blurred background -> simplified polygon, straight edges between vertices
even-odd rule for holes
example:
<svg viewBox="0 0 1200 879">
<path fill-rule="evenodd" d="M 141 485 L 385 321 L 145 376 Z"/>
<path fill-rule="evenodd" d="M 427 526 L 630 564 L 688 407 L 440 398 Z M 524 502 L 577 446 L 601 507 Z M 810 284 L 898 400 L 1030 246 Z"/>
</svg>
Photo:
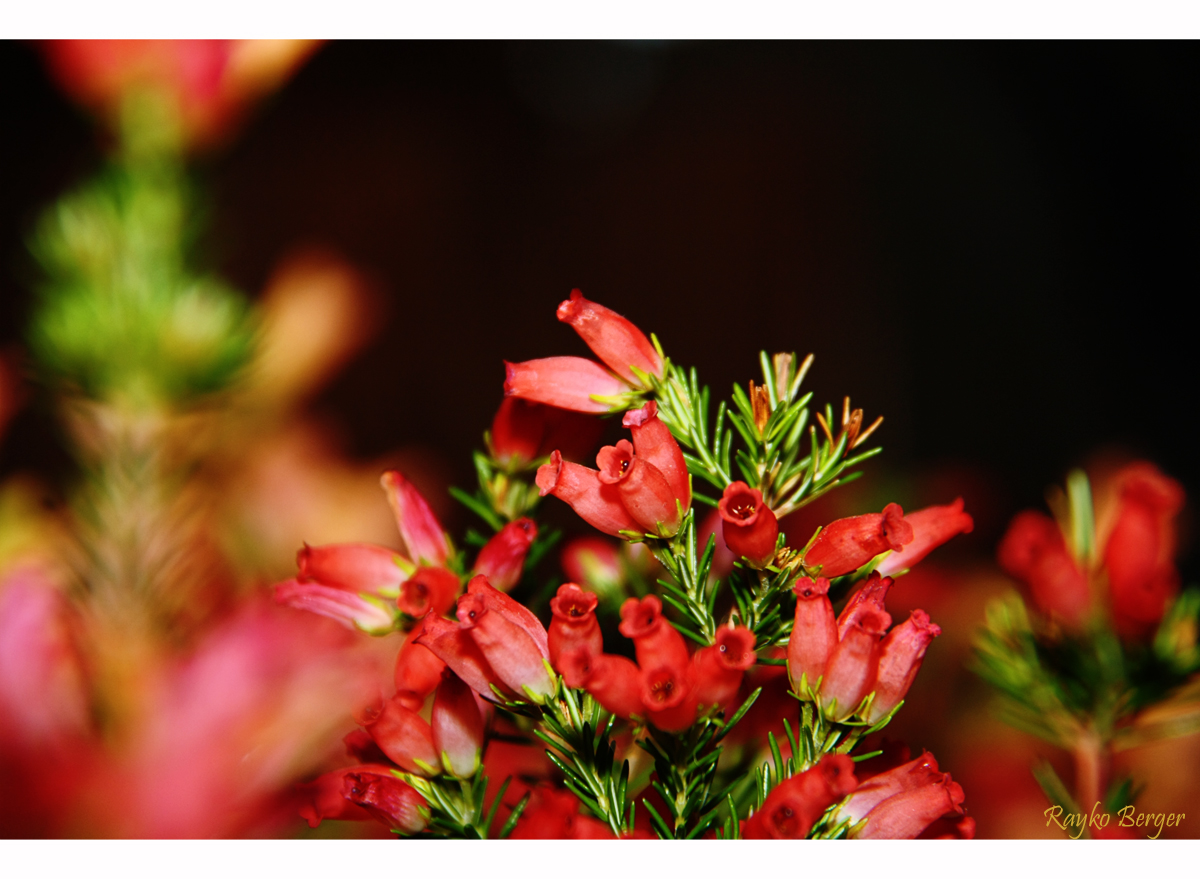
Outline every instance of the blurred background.
<svg viewBox="0 0 1200 879">
<path fill-rule="evenodd" d="M 285 258 L 336 259 L 352 266 L 371 315 L 362 346 L 310 403 L 310 410 L 368 488 L 385 461 L 420 469 L 428 485 L 474 483 L 470 457 L 502 396 L 503 361 L 587 351 L 553 313 L 573 286 L 657 334 L 672 359 L 695 366 L 717 395 L 756 375 L 759 349 L 816 354 L 809 385 L 820 404 L 849 394 L 869 420 L 883 413 L 883 456 L 867 465 L 867 478 L 789 525 L 805 539 L 823 520 L 896 501 L 909 510 L 963 496 L 977 528 L 935 556 L 941 567 L 893 594 L 929 610 L 947 632 L 893 729 L 916 748 L 929 747 L 965 787 L 982 836 L 1036 835 L 1041 829 L 1040 794 L 1024 769 L 1040 746 L 988 719 L 983 685 L 960 669 L 986 599 L 1012 586 L 990 563 L 996 542 L 1015 511 L 1036 507 L 1070 467 L 1140 457 L 1153 460 L 1195 497 L 1200 480 L 1193 450 L 1192 327 L 1182 311 L 1196 290 L 1200 74 L 1194 46 L 1177 44 L 649 43 L 351 43 L 326 44 L 247 119 L 235 140 L 200 156 L 199 179 L 208 189 L 205 258 L 235 287 L 261 299 Z M 15 362 L 32 307 L 33 264 L 23 245 L 42 206 L 98 168 L 103 154 L 90 119 L 55 87 L 35 45 L 0 43 L 0 81 L 9 135 L 0 141 L 0 352 Z M 36 471 L 48 506 L 58 503 L 76 468 L 51 411 L 33 394 L 14 410 L 0 446 L 0 479 Z M 1176 809 L 1200 766 L 1194 741 L 1160 746 L 1137 771 L 1181 779 L 1144 806 Z M 1178 559 L 1185 584 L 1200 576 L 1192 515 L 1185 509 Z M 376 533 L 311 533 L 298 524 L 277 541 L 379 539 Z M 472 523 L 442 495 L 430 498 L 452 533 Z M 385 509 L 372 511 L 382 535 L 390 527 Z"/>
</svg>

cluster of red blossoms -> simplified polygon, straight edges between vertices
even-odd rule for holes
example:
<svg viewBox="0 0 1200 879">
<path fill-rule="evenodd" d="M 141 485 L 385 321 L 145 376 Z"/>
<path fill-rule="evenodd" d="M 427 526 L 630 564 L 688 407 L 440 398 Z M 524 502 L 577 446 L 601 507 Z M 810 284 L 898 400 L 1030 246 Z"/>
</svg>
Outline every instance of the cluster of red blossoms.
<svg viewBox="0 0 1200 879">
<path fill-rule="evenodd" d="M 586 692 L 636 737 L 651 728 L 659 734 L 680 734 L 707 717 L 730 716 L 746 697 L 747 672 L 759 661 L 755 633 L 732 617 L 716 628 L 710 642 L 692 650 L 656 595 L 626 599 L 620 608 L 621 649 L 607 653 L 597 611 L 602 597 L 574 582 L 563 583 L 550 603 L 549 627 L 507 593 L 517 584 L 538 528 L 524 516 L 501 528 L 467 568 L 421 495 L 397 472 L 382 479 L 406 552 L 364 544 L 303 548 L 297 578 L 276 587 L 279 601 L 342 620 L 374 635 L 409 628 L 395 663 L 395 693 L 356 719 L 362 728 L 346 737 L 347 752 L 358 763 L 326 774 L 308 786 L 304 814 L 314 826 L 324 818 L 375 818 L 403 834 L 418 833 L 430 824 L 430 803 L 400 777 L 472 779 L 490 759 L 492 730 L 505 723 L 503 705 L 516 702 L 549 708 L 565 687 Z M 670 368 L 659 348 L 628 320 L 574 292 L 557 313 L 581 335 L 602 362 L 571 356 L 507 364 L 506 397 L 487 437 L 491 459 L 509 477 L 538 465 L 534 481 L 541 496 L 555 495 L 598 531 L 630 540 L 667 541 L 676 537 L 693 504 L 688 462 L 650 395 Z M 737 480 L 725 487 L 718 509 L 723 544 L 747 570 L 794 572 L 795 616 L 786 651 L 788 680 L 799 699 L 817 703 L 828 722 L 884 720 L 903 700 L 938 629 L 919 609 L 894 629 L 883 602 L 894 578 L 972 524 L 960 501 L 905 516 L 900 506 L 832 522 L 798 553 L 781 546 L 779 522 L 759 489 Z M 875 775 L 856 778 L 852 759 L 838 753 L 779 783 L 741 827 L 745 837 L 803 838 L 825 814 L 851 819 L 855 836 L 918 836 L 941 820 L 950 824 L 944 835 L 971 836 L 974 824 L 963 817 L 962 792 L 928 755 Z M 608 826 L 581 813 L 575 795 L 546 786 L 544 773 L 512 836 L 613 836 Z M 595 470 L 579 462 L 598 433 L 574 421 L 582 415 L 621 411 L 631 438 L 599 449 Z M 832 579 L 873 570 L 837 616 L 829 596 Z M 616 567 L 599 549 L 595 564 Z"/>
</svg>

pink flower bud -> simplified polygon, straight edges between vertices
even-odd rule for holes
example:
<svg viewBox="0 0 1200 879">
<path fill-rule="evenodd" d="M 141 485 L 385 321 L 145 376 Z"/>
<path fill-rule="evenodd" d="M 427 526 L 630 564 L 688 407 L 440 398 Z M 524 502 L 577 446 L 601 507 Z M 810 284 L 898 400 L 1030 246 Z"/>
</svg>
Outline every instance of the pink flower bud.
<svg viewBox="0 0 1200 879">
<path fill-rule="evenodd" d="M 848 629 L 829 658 L 820 689 L 825 711 L 834 719 L 842 720 L 851 716 L 874 686 L 877 670 L 881 637 L 890 624 L 890 616 L 872 609 L 864 612 Z"/>
<path fill-rule="evenodd" d="M 745 482 L 737 481 L 727 486 L 717 508 L 723 522 L 723 535 L 726 546 L 736 555 L 745 558 L 753 567 L 762 568 L 774 558 L 779 527 L 775 514 L 763 504 L 761 492 L 757 489 L 751 489 Z"/>
<path fill-rule="evenodd" d="M 875 569 L 882 575 L 888 575 L 914 567 L 932 551 L 958 534 L 969 533 L 973 530 L 973 518 L 963 511 L 963 498 L 958 498 L 952 504 L 925 508 L 904 517 L 913 530 L 913 539 L 902 550 L 891 552 Z"/>
<path fill-rule="evenodd" d="M 691 506 L 691 485 L 686 463 L 678 443 L 667 427 L 658 417 L 658 408 L 656 402 L 648 400 L 641 408 L 629 411 L 623 417 L 622 425 L 631 430 L 633 448 L 636 455 L 654 466 L 666 479 L 674 496 L 685 510 Z"/>
<path fill-rule="evenodd" d="M 360 630 L 373 635 L 383 635 L 394 630 L 396 619 L 394 613 L 385 607 L 381 599 L 366 597 L 341 589 L 312 582 L 289 580 L 274 586 L 275 599 L 278 603 L 331 618 L 350 628 Z"/>
<path fill-rule="evenodd" d="M 498 681 L 514 692 L 523 693 L 533 701 L 541 702 L 555 693 L 555 683 L 547 667 L 548 651 L 543 652 L 523 628 L 498 611 L 491 608 L 481 595 L 468 593 L 459 600 L 457 615 L 461 627 L 467 630 L 486 659 Z"/>
<path fill-rule="evenodd" d="M 629 392 L 629 385 L 600 365 L 585 358 L 566 356 L 533 359 L 518 364 L 505 361 L 506 375 L 504 390 L 506 395 L 577 412 L 600 414 L 610 411 L 610 404 L 594 398 L 609 398 Z"/>
<path fill-rule="evenodd" d="M 409 633 L 397 655 L 394 673 L 394 680 L 397 691 L 396 698 L 409 709 L 418 710 L 423 704 L 427 696 L 435 690 L 441 680 L 445 664 L 426 647 L 415 642 L 422 630 L 419 625 Z"/>
<path fill-rule="evenodd" d="M 823 529 L 805 555 L 803 562 L 806 568 L 814 569 L 820 566 L 820 575 L 831 578 L 852 572 L 887 550 L 898 550 L 913 540 L 913 529 L 904 519 L 902 507 L 894 503 L 886 506 L 882 513 L 864 515 L 836 520 Z"/>
<path fill-rule="evenodd" d="M 575 512 L 589 524 L 608 535 L 619 536 L 621 531 L 641 532 L 641 527 L 622 503 L 619 490 L 615 486 L 600 482 L 598 471 L 563 460 L 557 451 L 551 454 L 550 462 L 539 468 L 535 479 L 541 496 L 552 494 L 570 505 Z"/>
<path fill-rule="evenodd" d="M 1028 585 L 1034 603 L 1043 611 L 1059 618 L 1069 627 L 1079 627 L 1087 615 L 1091 601 L 1087 579 L 1071 557 L 1057 524 L 1047 516 L 1035 511 L 1024 511 L 1014 517 L 997 550 L 998 563 L 1009 574 Z"/>
<path fill-rule="evenodd" d="M 717 632 L 715 643 L 694 652 L 689 669 L 694 695 L 702 705 L 716 704 L 726 709 L 737 694 L 746 670 L 753 666 L 757 658 L 754 650 L 755 636 L 749 629 L 739 626 L 735 628 L 721 626 Z"/>
<path fill-rule="evenodd" d="M 400 610 L 412 617 L 419 619 L 427 614 L 442 615 L 453 605 L 461 587 L 459 579 L 454 573 L 443 567 L 421 567 L 402 585 L 397 603 Z"/>
<path fill-rule="evenodd" d="M 474 776 L 479 767 L 485 729 L 484 720 L 471 689 L 451 672 L 447 672 L 436 692 L 432 709 L 431 722 L 433 744 L 441 759 L 441 764 L 448 773 L 458 778 L 469 778 Z"/>
<path fill-rule="evenodd" d="M 594 593 L 582 591 L 575 583 L 567 583 L 560 586 L 555 597 L 550 602 L 552 617 L 548 640 L 551 663 L 557 670 L 561 654 L 569 650 L 582 649 L 595 656 L 603 652 L 602 636 L 595 614 L 598 598 Z"/>
<path fill-rule="evenodd" d="M 475 574 L 486 576 L 494 588 L 506 592 L 519 582 L 527 553 L 537 534 L 536 524 L 529 518 L 523 517 L 509 523 L 490 539 L 480 551 L 475 563 Z"/>
<path fill-rule="evenodd" d="M 839 639 L 843 637 L 850 626 L 861 618 L 865 613 L 873 611 L 886 614 L 885 597 L 895 581 L 889 577 L 882 578 L 873 571 L 866 581 L 850 598 L 837 620 L 838 634 Z"/>
<path fill-rule="evenodd" d="M 782 782 L 771 791 L 760 809 L 744 822 L 742 833 L 744 839 L 804 839 L 829 807 L 855 788 L 854 763 L 849 756 L 838 754 L 825 754 L 815 766 Z"/>
<path fill-rule="evenodd" d="M 611 369 L 631 384 L 638 383 L 631 367 L 658 378 L 662 377 L 663 361 L 651 342 L 633 323 L 610 309 L 584 298 L 580 290 L 576 289 L 571 292 L 570 298 L 559 305 L 557 313 L 559 320 L 570 324 L 596 355 Z"/>
<path fill-rule="evenodd" d="M 623 603 L 620 613 L 622 621 L 618 627 L 621 634 L 634 640 L 638 664 L 643 669 L 668 666 L 674 669 L 682 676 L 689 662 L 687 647 L 683 636 L 662 615 L 662 602 L 656 595 L 649 595 L 641 599 L 629 598 Z"/>
<path fill-rule="evenodd" d="M 389 758 L 404 770 L 429 777 L 439 774 L 440 759 L 434 745 L 430 725 L 414 711 L 406 707 L 398 700 L 394 698 L 383 702 L 382 708 L 376 716 L 364 725 L 369 735 Z"/>
<path fill-rule="evenodd" d="M 560 656 L 561 670 L 564 681 L 569 687 L 586 689 L 603 708 L 618 717 L 628 719 L 634 715 L 642 716 L 645 712 L 642 702 L 641 687 L 641 674 L 636 664 L 623 656 L 604 654 L 592 654 L 582 647 L 565 651 Z"/>
<path fill-rule="evenodd" d="M 699 703 L 687 675 L 669 664 L 647 669 L 643 667 L 641 685 L 641 696 L 647 719 L 655 726 L 664 732 L 675 733 L 683 731 L 694 723 L 698 712 Z"/>
<path fill-rule="evenodd" d="M 940 627 L 932 623 L 925 612 L 919 609 L 913 611 L 908 620 L 891 630 L 884 639 L 881 645 L 874 699 L 866 719 L 870 723 L 875 723 L 898 705 L 908 692 L 919 670 L 926 651 L 933 638 L 941 634 Z"/>
<path fill-rule="evenodd" d="M 596 458 L 599 469 L 598 479 L 603 484 L 617 488 L 621 502 L 643 531 L 661 536 L 670 536 L 677 532 L 682 512 L 676 495 L 664 475 L 654 465 L 635 455 L 630 441 L 622 440 L 615 445 L 602 448 Z"/>
<path fill-rule="evenodd" d="M 415 834 L 424 830 L 428 822 L 421 810 L 427 809 L 427 803 L 413 788 L 388 773 L 372 773 L 360 771 L 348 773 L 345 777 L 343 794 L 346 800 L 361 807 L 386 826 L 406 834 Z"/>
<path fill-rule="evenodd" d="M 832 605 L 827 595 L 830 584 L 827 578 L 819 578 L 815 581 L 810 578 L 798 578 L 793 588 L 797 600 L 793 629 L 788 642 L 787 663 L 788 675 L 793 691 L 801 693 L 801 680 L 805 680 L 808 688 L 813 688 L 824 673 L 827 662 L 838 642 L 838 629 Z"/>
<path fill-rule="evenodd" d="M 396 551 L 372 544 L 350 543 L 311 547 L 306 544 L 297 554 L 298 580 L 302 582 L 315 581 L 356 593 L 363 592 L 394 597 L 398 594 L 400 584 L 410 577 L 416 567 Z"/>
<path fill-rule="evenodd" d="M 451 552 L 448 537 L 425 500 L 411 483 L 397 471 L 388 471 L 382 475 L 381 482 L 394 513 L 399 530 L 410 557 L 414 562 L 435 566 L 443 566 Z"/>
</svg>

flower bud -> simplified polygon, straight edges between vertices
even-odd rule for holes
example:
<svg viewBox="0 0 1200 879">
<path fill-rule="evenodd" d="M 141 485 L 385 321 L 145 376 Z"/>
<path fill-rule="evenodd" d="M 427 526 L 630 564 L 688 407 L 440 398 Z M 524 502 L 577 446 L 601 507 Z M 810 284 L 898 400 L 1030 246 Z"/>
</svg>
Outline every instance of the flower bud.
<svg viewBox="0 0 1200 879">
<path fill-rule="evenodd" d="M 522 468 L 538 458 L 546 428 L 544 415 L 549 409 L 545 406 L 516 397 L 505 397 L 494 417 L 488 437 L 492 457 L 504 467 L 514 470 Z"/>
<path fill-rule="evenodd" d="M 928 615 L 922 610 L 914 610 L 907 621 L 892 629 L 883 640 L 881 645 L 874 699 L 866 718 L 867 722 L 874 723 L 898 705 L 908 692 L 919 670 L 926 651 L 933 638 L 941 634 L 940 627 L 930 622 Z"/>
<path fill-rule="evenodd" d="M 763 504 L 761 492 L 740 481 L 735 481 L 725 488 L 718 510 L 723 522 L 723 533 L 725 544 L 736 555 L 744 558 L 754 567 L 763 568 L 774 558 L 779 527 L 774 513 Z"/>
<path fill-rule="evenodd" d="M 793 629 L 788 642 L 787 663 L 788 675 L 793 691 L 802 696 L 801 685 L 802 679 L 808 688 L 814 688 L 824 672 L 829 658 L 838 643 L 838 628 L 832 605 L 827 595 L 830 584 L 827 578 L 812 579 L 805 577 L 798 579 L 793 588 L 797 600 Z"/>
<path fill-rule="evenodd" d="M 888 575 L 914 567 L 933 550 L 958 534 L 969 533 L 973 530 L 973 518 L 963 511 L 963 498 L 958 498 L 952 504 L 925 508 L 904 517 L 913 530 L 913 540 L 901 549 L 890 553 L 875 569 L 882 575 Z"/>
<path fill-rule="evenodd" d="M 527 552 L 537 535 L 537 526 L 530 518 L 522 517 L 504 526 L 481 550 L 476 560 L 474 570 L 476 574 L 486 576 L 493 587 L 504 592 L 510 591 L 520 580 Z"/>
<path fill-rule="evenodd" d="M 598 537 L 582 537 L 568 541 L 561 554 L 561 565 L 568 579 L 600 595 L 612 595 L 621 591 L 625 580 L 625 572 L 622 564 L 620 544 Z"/>
<path fill-rule="evenodd" d="M 663 361 L 651 342 L 632 322 L 608 308 L 584 298 L 580 290 L 574 289 L 569 298 L 558 305 L 558 319 L 571 325 L 594 353 L 614 372 L 631 384 L 640 384 L 631 367 L 661 379 L 663 371 Z"/>
<path fill-rule="evenodd" d="M 803 562 L 805 567 L 811 569 L 819 568 L 821 576 L 832 578 L 854 571 L 886 550 L 899 550 L 914 539 L 913 529 L 904 519 L 902 507 L 894 503 L 886 506 L 882 513 L 839 519 L 825 527 L 805 554 Z"/>
<path fill-rule="evenodd" d="M 361 807 L 388 827 L 406 834 L 415 834 L 424 830 L 428 822 L 422 810 L 427 810 L 427 803 L 413 788 L 391 775 L 358 771 L 345 774 L 343 794 L 346 800 Z"/>
<path fill-rule="evenodd" d="M 575 583 L 567 583 L 560 586 L 555 597 L 550 602 L 552 617 L 548 641 L 551 663 L 557 670 L 561 654 L 568 650 L 582 649 L 595 656 L 603 652 L 602 636 L 595 614 L 598 598 L 594 593 L 582 591 Z"/>
<path fill-rule="evenodd" d="M 435 694 L 431 717 L 431 725 L 433 744 L 441 759 L 441 764 L 445 771 L 458 778 L 469 778 L 474 776 L 479 767 L 485 731 L 484 721 L 471 689 L 451 672 L 447 672 Z"/>
</svg>

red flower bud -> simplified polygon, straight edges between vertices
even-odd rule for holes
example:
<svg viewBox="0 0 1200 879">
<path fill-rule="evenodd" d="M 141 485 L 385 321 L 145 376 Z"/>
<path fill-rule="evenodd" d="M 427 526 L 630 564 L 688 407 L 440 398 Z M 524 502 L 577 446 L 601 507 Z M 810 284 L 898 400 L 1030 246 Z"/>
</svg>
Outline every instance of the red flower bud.
<svg viewBox="0 0 1200 879">
<path fill-rule="evenodd" d="M 697 715 L 699 703 L 687 675 L 669 664 L 642 670 L 641 695 L 647 719 L 659 729 L 669 733 L 681 732 L 693 724 Z"/>
<path fill-rule="evenodd" d="M 419 619 L 427 614 L 442 615 L 452 606 L 462 586 L 456 574 L 443 567 L 421 567 L 406 581 L 402 584 L 397 604 L 404 613 Z"/>
<path fill-rule="evenodd" d="M 886 506 L 882 513 L 864 515 L 836 520 L 823 529 L 805 555 L 803 561 L 806 568 L 820 568 L 820 575 L 831 578 L 852 572 L 886 550 L 899 550 L 914 539 L 913 527 L 905 521 L 902 508 L 894 503 Z"/>
<path fill-rule="evenodd" d="M 857 787 L 848 801 L 839 809 L 838 819 L 849 817 L 853 823 L 867 816 L 879 804 L 890 798 L 937 782 L 942 776 L 935 757 L 927 751 L 919 757 L 870 778 Z"/>
<path fill-rule="evenodd" d="M 723 534 L 726 546 L 736 555 L 745 558 L 753 567 L 762 568 L 774 558 L 779 527 L 775 514 L 763 504 L 761 492 L 740 481 L 736 481 L 727 486 L 717 508 L 723 521 Z"/>
<path fill-rule="evenodd" d="M 631 430 L 633 448 L 636 455 L 651 464 L 661 472 L 666 479 L 674 496 L 685 510 L 691 505 L 691 488 L 690 479 L 681 448 L 667 427 L 658 417 L 658 407 L 654 401 L 649 401 L 643 407 L 627 412 L 623 418 L 622 425 Z"/>
<path fill-rule="evenodd" d="M 312 582 L 289 580 L 274 586 L 275 599 L 278 603 L 331 618 L 350 628 L 360 630 L 373 635 L 384 635 L 394 630 L 396 621 L 395 614 L 386 607 L 381 599 L 356 594 L 343 589 Z"/>
<path fill-rule="evenodd" d="M 933 550 L 958 534 L 973 531 L 973 518 L 963 511 L 963 501 L 959 497 L 952 504 L 926 508 L 905 516 L 905 521 L 913 528 L 914 538 L 903 549 L 890 553 L 875 569 L 883 576 L 914 567 Z"/>
<path fill-rule="evenodd" d="M 620 613 L 622 621 L 619 626 L 621 634 L 634 640 L 638 664 L 643 669 L 666 665 L 671 666 L 682 676 L 689 660 L 687 647 L 683 637 L 662 615 L 662 602 L 656 595 L 648 595 L 642 599 L 630 598 L 623 603 Z"/>
<path fill-rule="evenodd" d="M 872 611 L 886 614 L 885 599 L 887 594 L 894 582 L 890 577 L 882 578 L 873 571 L 866 581 L 850 598 L 837 620 L 838 634 L 839 640 L 843 637 L 851 624 L 859 620 L 863 614 Z"/>
<path fill-rule="evenodd" d="M 406 834 L 415 834 L 424 830 L 428 822 L 420 810 L 427 809 L 427 803 L 413 788 L 389 774 L 358 771 L 345 775 L 343 792 L 345 799 L 361 807 L 386 826 Z"/>
<path fill-rule="evenodd" d="M 745 839 L 804 839 L 829 807 L 855 788 L 854 763 L 847 755 L 825 754 L 815 766 L 782 782 L 771 791 L 760 809 L 744 822 L 742 834 Z"/>
<path fill-rule="evenodd" d="M 418 625 L 409 633 L 398 653 L 394 673 L 394 680 L 397 691 L 396 698 L 406 707 L 417 710 L 421 707 L 429 693 L 433 692 L 440 682 L 446 665 L 426 647 L 416 642 L 422 631 Z"/>
<path fill-rule="evenodd" d="M 1183 506 L 1184 494 L 1178 483 L 1164 476 L 1150 463 L 1136 463 L 1124 469 L 1117 477 L 1120 486 L 1116 520 L 1104 550 L 1104 564 L 1108 573 L 1114 623 L 1119 633 L 1128 638 L 1140 638 L 1150 634 L 1161 620 L 1168 602 L 1178 589 L 1179 575 L 1173 563 L 1175 538 L 1172 520 Z"/>
<path fill-rule="evenodd" d="M 479 767 L 485 731 L 484 720 L 471 689 L 450 671 L 437 688 L 432 709 L 431 726 L 433 744 L 441 759 L 441 764 L 448 773 L 458 778 L 469 778 L 474 776 Z"/>
<path fill-rule="evenodd" d="M 312 782 L 298 785 L 297 789 L 303 801 L 298 814 L 308 822 L 309 826 L 315 828 L 325 819 L 336 820 L 368 820 L 373 816 L 359 806 L 344 797 L 346 775 L 357 773 L 369 773 L 390 774 L 391 767 L 385 764 L 364 764 L 344 768 L 323 774 Z"/>
<path fill-rule="evenodd" d="M 694 695 L 702 705 L 716 704 L 726 709 L 737 694 L 746 670 L 753 666 L 757 658 L 754 650 L 755 636 L 749 629 L 740 626 L 733 628 L 724 625 L 717 630 L 715 643 L 697 651 L 693 654 L 689 670 Z"/>
<path fill-rule="evenodd" d="M 850 626 L 828 660 L 820 689 L 826 712 L 834 719 L 841 720 L 850 717 L 875 684 L 881 637 L 892 621 L 887 614 L 870 609 L 866 611 Z"/>
<path fill-rule="evenodd" d="M 396 551 L 381 546 L 359 543 L 351 543 L 311 547 L 306 544 L 297 554 L 298 580 L 302 582 L 315 581 L 356 593 L 363 592 L 394 597 L 398 594 L 400 584 L 410 577 L 416 567 Z"/>
<path fill-rule="evenodd" d="M 570 324 L 596 355 L 611 369 L 631 384 L 639 383 L 630 366 L 646 374 L 661 378 L 663 369 L 662 358 L 644 333 L 628 320 L 610 309 L 584 298 L 580 290 L 576 289 L 571 292 L 570 298 L 559 305 L 557 313 L 559 320 Z"/>
<path fill-rule="evenodd" d="M 546 664 L 548 650 L 543 651 L 520 625 L 492 606 L 480 594 L 468 594 L 459 599 L 457 614 L 460 626 L 468 631 L 490 666 L 497 681 L 516 693 L 523 693 L 532 700 L 540 702 L 553 695 L 556 686 Z"/>
<path fill-rule="evenodd" d="M 589 524 L 608 535 L 619 536 L 621 531 L 641 532 L 641 527 L 621 501 L 619 490 L 615 486 L 600 482 L 598 471 L 563 460 L 558 451 L 551 454 L 550 462 L 537 469 L 536 482 L 541 496 L 552 494 L 570 505 L 575 512 Z"/>
<path fill-rule="evenodd" d="M 597 455 L 598 478 L 601 483 L 617 488 L 621 502 L 643 531 L 661 536 L 671 536 L 678 530 L 681 514 L 676 495 L 664 475 L 652 464 L 636 455 L 630 442 L 621 439 L 616 446 L 604 446 Z"/>
<path fill-rule="evenodd" d="M 1090 595 L 1087 579 L 1071 557 L 1057 524 L 1046 515 L 1035 511 L 1024 511 L 1014 517 L 997 550 L 999 564 L 1009 574 L 1028 585 L 1035 604 L 1045 612 L 1058 617 L 1069 626 L 1076 627 L 1083 623 L 1090 605 Z"/>
<path fill-rule="evenodd" d="M 793 630 L 789 638 L 787 656 L 788 675 L 793 691 L 801 694 L 801 683 L 803 679 L 808 688 L 814 688 L 824 672 L 829 658 L 839 641 L 837 624 L 832 605 L 827 595 L 830 584 L 827 578 L 812 579 L 806 577 L 798 579 L 793 588 L 797 601 Z"/>
<path fill-rule="evenodd" d="M 585 358 L 566 356 L 533 359 L 518 364 L 505 361 L 506 375 L 504 390 L 506 395 L 578 412 L 599 414 L 609 412 L 610 404 L 593 399 L 613 397 L 628 392 L 629 385 L 600 365 Z"/>
<path fill-rule="evenodd" d="M 628 719 L 634 715 L 642 716 L 645 712 L 642 702 L 641 689 L 641 674 L 636 664 L 623 656 L 606 654 L 592 654 L 582 648 L 564 651 L 560 656 L 561 670 L 564 681 L 569 687 L 586 689 L 604 709 L 621 718 Z"/>
<path fill-rule="evenodd" d="M 558 670 L 561 654 L 568 650 L 583 649 L 593 656 L 603 653 L 602 635 L 595 614 L 598 598 L 594 593 L 582 591 L 575 583 L 567 583 L 560 586 L 555 597 L 549 603 L 553 615 L 549 632 L 549 653 L 552 665 Z"/>
<path fill-rule="evenodd" d="M 427 614 L 423 619 L 415 643 L 425 647 L 446 665 L 475 692 L 488 698 L 495 698 L 490 685 L 494 682 L 508 695 L 516 695 L 512 691 L 500 684 L 484 655 L 468 631 L 435 614 Z"/>
<path fill-rule="evenodd" d="M 414 562 L 443 567 L 451 551 L 448 537 L 425 500 L 411 483 L 397 471 L 388 471 L 382 475 L 381 482 L 394 513 L 399 530 L 410 557 Z"/>
<path fill-rule="evenodd" d="M 475 573 L 486 577 L 494 588 L 506 592 L 519 582 L 528 550 L 537 535 L 537 525 L 529 518 L 523 517 L 505 525 L 480 551 L 475 563 Z"/>
<path fill-rule="evenodd" d="M 434 745 L 430 725 L 414 711 L 405 707 L 400 700 L 394 698 L 383 702 L 382 709 L 365 727 L 370 736 L 389 758 L 404 770 L 429 777 L 439 774 L 440 759 Z"/>
</svg>

